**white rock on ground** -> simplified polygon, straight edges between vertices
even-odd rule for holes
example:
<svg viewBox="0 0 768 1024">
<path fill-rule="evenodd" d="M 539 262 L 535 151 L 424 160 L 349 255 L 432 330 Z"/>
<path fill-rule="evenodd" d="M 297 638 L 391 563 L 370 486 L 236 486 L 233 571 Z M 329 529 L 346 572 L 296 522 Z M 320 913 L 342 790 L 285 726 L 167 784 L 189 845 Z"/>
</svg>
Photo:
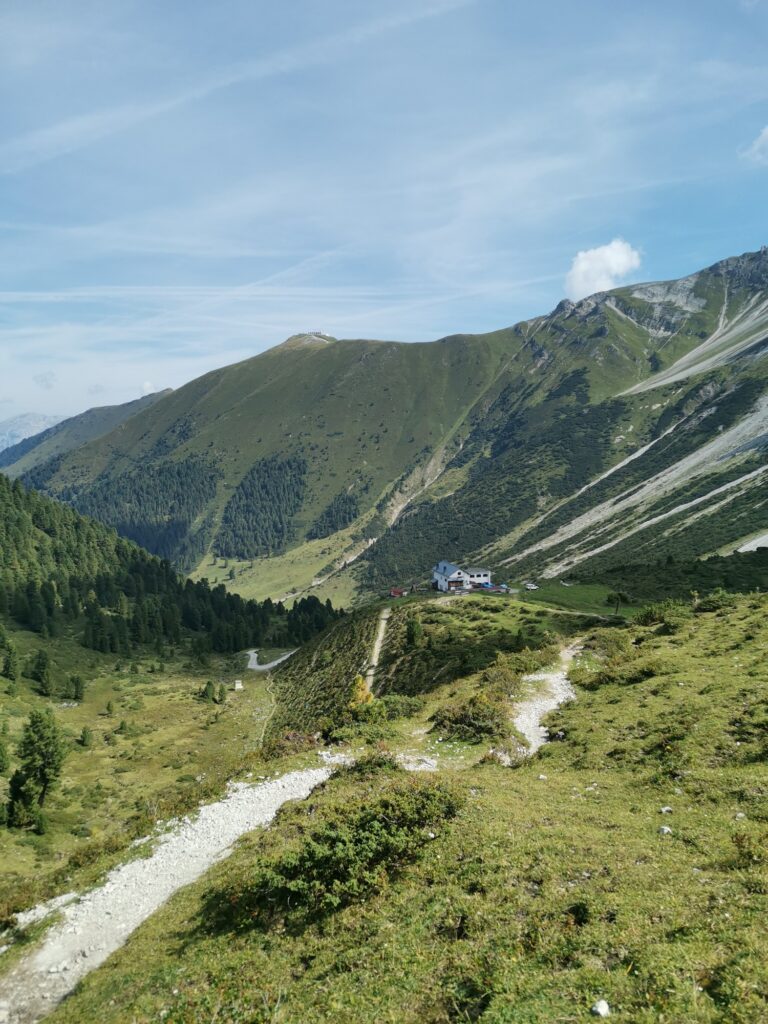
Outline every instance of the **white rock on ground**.
<svg viewBox="0 0 768 1024">
<path fill-rule="evenodd" d="M 70 892 L 58 896 L 27 911 L 21 912 L 15 916 L 18 927 L 23 929 L 44 919 L 57 910 L 77 900 L 78 894 L 74 892 Z"/>
<path fill-rule="evenodd" d="M 285 802 L 306 798 L 313 789 L 331 776 L 330 766 L 293 772 L 255 786 L 238 783 L 230 786 L 226 798 L 201 808 L 196 819 L 183 818 L 173 831 L 159 838 L 149 858 L 135 860 L 113 869 L 101 886 L 83 895 L 80 901 L 62 907 L 62 920 L 48 931 L 39 947 L 21 960 L 17 966 L 0 980 L 0 1024 L 35 1024 L 75 987 L 81 978 L 105 961 L 111 953 L 121 947 L 131 933 L 179 889 L 197 880 L 215 863 L 229 855 L 234 842 L 245 833 L 268 824 Z M 41 919 L 53 910 L 49 902 L 42 913 L 36 909 L 24 915 L 27 922 Z"/>
<path fill-rule="evenodd" d="M 606 1000 L 602 999 L 596 1002 L 591 1008 L 591 1013 L 595 1016 L 606 1018 L 611 1015 L 610 1007 Z"/>
</svg>

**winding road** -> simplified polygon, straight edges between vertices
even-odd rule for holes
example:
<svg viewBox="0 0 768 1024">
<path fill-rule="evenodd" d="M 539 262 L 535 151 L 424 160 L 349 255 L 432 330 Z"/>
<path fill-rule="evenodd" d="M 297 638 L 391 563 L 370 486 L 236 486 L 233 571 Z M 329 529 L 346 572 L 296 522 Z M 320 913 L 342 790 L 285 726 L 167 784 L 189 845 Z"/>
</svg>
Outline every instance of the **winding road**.
<svg viewBox="0 0 768 1024">
<path fill-rule="evenodd" d="M 259 672 L 268 672 L 276 667 L 291 657 L 297 650 L 289 651 L 271 662 L 261 665 L 258 659 L 258 650 L 254 649 L 247 652 L 249 656 L 247 668 L 252 671 Z"/>
</svg>

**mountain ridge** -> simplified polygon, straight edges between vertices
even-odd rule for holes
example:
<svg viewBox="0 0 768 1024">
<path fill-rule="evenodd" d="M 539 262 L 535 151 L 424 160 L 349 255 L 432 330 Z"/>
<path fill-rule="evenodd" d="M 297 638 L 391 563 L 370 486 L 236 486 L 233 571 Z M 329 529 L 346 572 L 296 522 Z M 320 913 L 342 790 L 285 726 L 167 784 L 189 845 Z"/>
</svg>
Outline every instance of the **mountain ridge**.
<svg viewBox="0 0 768 1024">
<path fill-rule="evenodd" d="M 720 480 L 736 498 L 740 485 L 731 481 L 759 467 L 761 418 L 752 408 L 766 388 L 764 345 L 768 331 L 768 252 L 764 249 L 723 260 L 677 281 L 639 283 L 560 303 L 549 313 L 485 335 L 459 334 L 424 343 L 337 339 L 309 331 L 233 366 L 213 371 L 158 400 L 144 415 L 29 473 L 27 480 L 183 566 L 253 596 L 280 596 L 312 588 L 349 598 L 423 574 L 437 557 L 487 559 L 496 569 L 544 569 L 536 539 L 546 522 L 601 494 L 616 499 L 623 480 L 653 480 L 662 469 L 679 482 L 663 493 L 699 488 L 706 468 L 713 477 L 710 500 L 695 492 L 686 534 L 690 555 L 705 554 L 693 528 L 703 506 L 716 505 Z M 719 429 L 736 443 L 712 467 L 691 455 Z M 744 492 L 743 537 L 762 523 L 760 507 Z M 551 572 L 586 559 L 552 559 Z M 737 530 L 724 530 L 724 541 L 735 544 Z M 144 511 L 131 501 L 141 490 Z"/>
</svg>

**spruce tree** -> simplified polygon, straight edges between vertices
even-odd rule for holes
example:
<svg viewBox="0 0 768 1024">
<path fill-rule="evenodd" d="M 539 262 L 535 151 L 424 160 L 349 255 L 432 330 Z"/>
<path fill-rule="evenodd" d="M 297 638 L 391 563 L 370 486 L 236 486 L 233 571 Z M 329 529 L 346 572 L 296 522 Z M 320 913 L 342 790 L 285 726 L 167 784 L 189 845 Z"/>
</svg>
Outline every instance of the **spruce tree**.
<svg viewBox="0 0 768 1024">
<path fill-rule="evenodd" d="M 50 663 L 50 656 L 46 650 L 40 649 L 36 657 L 32 668 L 31 675 L 40 685 L 40 693 L 44 696 L 52 696 L 54 691 L 53 680 Z"/>
<path fill-rule="evenodd" d="M 18 826 L 35 822 L 37 809 L 43 806 L 48 793 L 60 777 L 67 750 L 65 740 L 51 709 L 47 707 L 33 712 L 24 728 L 17 752 L 21 765 L 11 778 L 8 813 L 9 822 Z"/>
<path fill-rule="evenodd" d="M 18 653 L 14 645 L 9 642 L 7 648 L 4 660 L 3 669 L 3 675 L 12 682 L 16 682 L 20 674 L 20 669 Z"/>
</svg>

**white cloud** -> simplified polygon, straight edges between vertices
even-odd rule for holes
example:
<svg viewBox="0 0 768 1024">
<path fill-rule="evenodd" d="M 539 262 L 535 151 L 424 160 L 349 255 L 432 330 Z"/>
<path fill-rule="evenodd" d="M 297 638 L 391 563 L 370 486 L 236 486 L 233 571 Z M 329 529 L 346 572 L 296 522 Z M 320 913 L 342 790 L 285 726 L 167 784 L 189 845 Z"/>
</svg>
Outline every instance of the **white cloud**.
<svg viewBox="0 0 768 1024">
<path fill-rule="evenodd" d="M 148 380 L 145 380 L 142 387 L 142 393 L 145 397 L 154 393 L 158 390 L 152 382 Z"/>
<path fill-rule="evenodd" d="M 610 243 L 587 250 L 579 251 L 574 259 L 565 281 L 566 294 L 570 299 L 577 300 L 597 292 L 609 290 L 617 286 L 626 275 L 638 269 L 641 263 L 641 254 L 622 238 L 615 238 Z"/>
<path fill-rule="evenodd" d="M 759 134 L 749 147 L 741 154 L 747 159 L 754 163 L 768 166 L 768 126 L 766 126 Z"/>
</svg>

